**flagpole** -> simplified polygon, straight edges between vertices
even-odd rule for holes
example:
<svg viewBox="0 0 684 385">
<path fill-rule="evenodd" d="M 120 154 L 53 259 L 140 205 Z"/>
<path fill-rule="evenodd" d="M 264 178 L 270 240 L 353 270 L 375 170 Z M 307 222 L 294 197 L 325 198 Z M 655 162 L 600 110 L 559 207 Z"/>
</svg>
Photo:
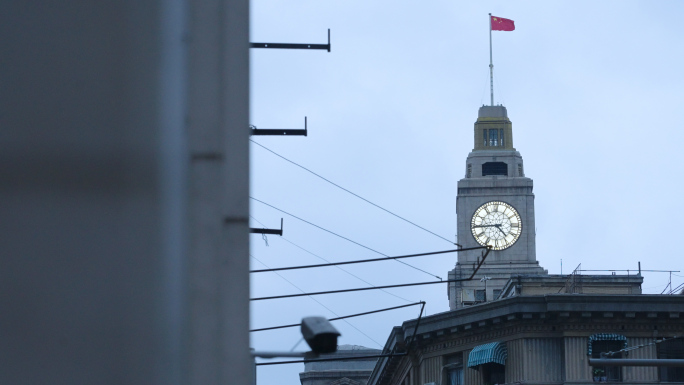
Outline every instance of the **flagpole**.
<svg viewBox="0 0 684 385">
<path fill-rule="evenodd" d="M 491 106 L 494 106 L 493 82 L 493 70 L 492 49 L 492 17 L 490 12 L 489 15 L 489 23 L 490 31 L 489 29 L 490 61 L 490 84 Z"/>
</svg>

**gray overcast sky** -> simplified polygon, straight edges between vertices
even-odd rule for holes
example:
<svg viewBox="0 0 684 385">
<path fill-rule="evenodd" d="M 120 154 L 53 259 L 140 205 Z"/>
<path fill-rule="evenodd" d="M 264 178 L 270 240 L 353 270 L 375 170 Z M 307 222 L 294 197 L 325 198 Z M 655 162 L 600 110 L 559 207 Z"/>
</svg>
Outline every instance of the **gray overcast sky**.
<svg viewBox="0 0 684 385">
<path fill-rule="evenodd" d="M 515 32 L 493 32 L 495 74 L 495 102 L 505 105 L 513 123 L 514 145 L 524 158 L 526 175 L 534 180 L 538 261 L 551 273 L 568 273 L 581 263 L 584 269 L 636 269 L 640 260 L 644 269 L 681 270 L 684 238 L 682 180 L 684 117 L 680 117 L 684 86 L 681 22 L 684 3 L 673 1 L 424 1 L 252 1 L 251 42 L 325 43 L 327 28 L 332 30 L 332 52 L 251 49 L 251 123 L 260 128 L 300 128 L 308 115 L 309 137 L 252 137 L 259 143 L 362 196 L 446 238 L 454 239 L 456 183 L 465 175 L 465 160 L 473 145 L 473 126 L 479 106 L 489 101 L 488 13 L 516 21 Z M 449 243 L 401 221 L 286 162 L 252 144 L 252 196 L 383 253 L 395 255 L 450 249 Z M 425 299 L 428 315 L 448 310 L 446 284 L 415 288 L 332 295 L 291 299 L 253 302 L 251 318 L 253 328 L 293 323 L 308 315 L 336 317 Z M 278 227 L 282 216 L 285 221 L 284 238 L 268 236 L 268 248 L 259 235 L 252 235 L 251 255 L 270 267 L 320 263 L 319 259 L 296 246 L 331 261 L 376 258 L 376 254 L 252 201 L 252 217 L 270 227 Z M 343 334 L 339 343 L 381 348 L 394 325 L 418 316 L 418 307 L 358 318 L 335 324 Z M 282 276 L 306 292 L 367 286 L 364 282 L 336 268 L 283 272 Z M 374 285 L 427 281 L 435 278 L 394 261 L 344 267 L 347 271 Z M 301 337 L 297 328 L 252 334 L 252 346 L 258 350 L 290 350 Z M 291 284 L 273 273 L 252 274 L 252 297 L 299 292 Z M 259 367 L 257 384 L 298 384 L 303 364 Z M 457 260 L 455 254 L 405 260 L 444 279 Z M 669 274 L 645 273 L 645 293 L 660 293 L 668 283 Z M 684 282 L 684 272 L 672 276 L 673 287 Z M 254 258 L 252 268 L 264 268 Z"/>
</svg>

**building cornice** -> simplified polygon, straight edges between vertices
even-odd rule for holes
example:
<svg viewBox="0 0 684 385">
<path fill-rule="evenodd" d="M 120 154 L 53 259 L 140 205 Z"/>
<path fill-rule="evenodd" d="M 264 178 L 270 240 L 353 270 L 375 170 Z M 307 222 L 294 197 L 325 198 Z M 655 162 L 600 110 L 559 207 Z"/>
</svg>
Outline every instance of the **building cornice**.
<svg viewBox="0 0 684 385">
<path fill-rule="evenodd" d="M 581 336 L 602 332 L 614 331 L 618 321 L 629 324 L 628 331 L 645 337 L 654 335 L 654 325 L 659 325 L 660 332 L 681 330 L 684 325 L 684 296 L 676 295 L 611 295 L 589 294 L 551 294 L 540 296 L 519 296 L 490 302 L 424 317 L 420 321 L 413 351 L 408 352 L 411 357 L 428 357 L 430 353 L 451 348 L 462 350 L 469 345 L 478 345 L 483 341 L 495 339 L 505 340 L 514 337 L 535 337 L 552 334 L 559 337 L 576 335 Z M 403 344 L 411 340 L 417 319 L 404 322 L 401 327 L 394 327 L 385 346 L 386 351 L 403 351 Z M 387 357 L 379 360 L 368 381 L 368 385 L 381 385 L 388 373 L 400 363 L 403 357 Z"/>
</svg>

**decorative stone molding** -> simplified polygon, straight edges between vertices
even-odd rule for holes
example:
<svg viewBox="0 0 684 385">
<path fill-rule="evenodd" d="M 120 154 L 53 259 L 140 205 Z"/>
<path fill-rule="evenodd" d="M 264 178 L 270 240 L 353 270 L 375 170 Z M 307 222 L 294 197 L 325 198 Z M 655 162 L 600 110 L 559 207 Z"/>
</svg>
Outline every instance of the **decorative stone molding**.
<svg viewBox="0 0 684 385">
<path fill-rule="evenodd" d="M 335 381 L 329 383 L 329 385 L 365 385 L 364 383 L 344 377 Z"/>
</svg>

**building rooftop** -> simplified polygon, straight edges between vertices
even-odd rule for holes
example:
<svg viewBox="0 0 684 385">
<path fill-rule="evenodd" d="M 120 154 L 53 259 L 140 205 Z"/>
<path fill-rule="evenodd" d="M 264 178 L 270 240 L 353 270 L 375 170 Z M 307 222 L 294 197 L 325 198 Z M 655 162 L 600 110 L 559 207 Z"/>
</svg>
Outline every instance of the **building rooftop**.
<svg viewBox="0 0 684 385">
<path fill-rule="evenodd" d="M 300 373 L 300 381 L 302 385 L 316 385 L 329 384 L 334 381 L 346 378 L 352 384 L 365 384 L 377 362 L 378 358 L 373 356 L 380 354 L 382 350 L 374 349 L 358 345 L 347 344 L 343 345 L 339 345 L 337 352 L 328 354 L 321 354 L 318 358 L 322 359 L 335 358 L 353 358 L 333 361 L 316 361 L 304 360 L 304 371 Z"/>
<path fill-rule="evenodd" d="M 484 106 L 480 107 L 478 114 L 478 118 L 483 118 L 487 117 L 494 118 L 507 118 L 507 111 L 506 107 L 500 105 L 498 106 Z"/>
<path fill-rule="evenodd" d="M 377 350 L 375 349 L 374 349 L 359 345 L 345 344 L 341 345 L 338 345 L 338 351 L 345 350 L 343 351 L 356 350 Z"/>
</svg>

